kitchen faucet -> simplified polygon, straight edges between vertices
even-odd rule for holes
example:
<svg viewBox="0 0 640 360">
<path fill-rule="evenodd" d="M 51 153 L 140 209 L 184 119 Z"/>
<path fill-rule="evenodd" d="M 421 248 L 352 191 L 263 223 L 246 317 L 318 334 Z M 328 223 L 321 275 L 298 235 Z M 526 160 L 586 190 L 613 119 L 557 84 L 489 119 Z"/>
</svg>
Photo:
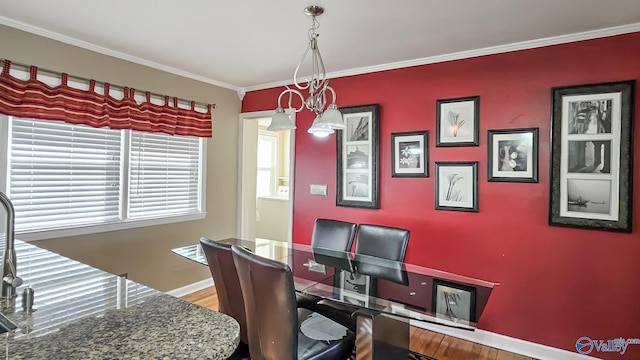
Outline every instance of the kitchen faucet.
<svg viewBox="0 0 640 360">
<path fill-rule="evenodd" d="M 5 245 L 2 260 L 2 275 L 0 299 L 13 299 L 16 295 L 16 288 L 22 285 L 22 279 L 17 276 L 16 267 L 17 269 L 16 255 L 14 243 L 14 234 L 15 210 L 11 201 L 3 192 L 0 192 L 0 202 L 5 207 L 7 214 L 7 219 L 5 239 Z"/>
</svg>

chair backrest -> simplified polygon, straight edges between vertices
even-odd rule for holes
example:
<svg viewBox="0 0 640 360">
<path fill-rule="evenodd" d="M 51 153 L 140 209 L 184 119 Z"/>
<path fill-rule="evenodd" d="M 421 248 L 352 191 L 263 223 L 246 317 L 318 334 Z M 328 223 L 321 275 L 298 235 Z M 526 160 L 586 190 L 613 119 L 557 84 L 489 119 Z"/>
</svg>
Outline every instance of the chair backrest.
<svg viewBox="0 0 640 360">
<path fill-rule="evenodd" d="M 404 284 L 408 283 L 407 275 L 401 266 L 404 261 L 405 256 L 410 235 L 410 231 L 405 229 L 368 224 L 359 224 L 358 229 L 355 250 L 355 260 L 358 261 L 358 255 L 366 255 L 390 261 L 385 264 L 381 263 L 377 264 L 357 263 L 357 271 L 360 273 Z"/>
<path fill-rule="evenodd" d="M 331 254 L 320 251 L 315 251 L 319 248 L 349 253 L 352 247 L 356 230 L 356 224 L 337 220 L 323 219 L 320 218 L 315 220 L 312 236 L 311 245 L 314 250 L 314 260 L 319 263 L 339 269 L 353 271 L 348 257 L 343 254 Z"/>
<path fill-rule="evenodd" d="M 351 250 L 355 235 L 356 229 L 356 224 L 337 220 L 317 218 L 315 221 L 313 230 L 311 243 L 312 247 L 320 247 L 347 252 Z"/>
<path fill-rule="evenodd" d="M 239 246 L 233 245 L 232 250 L 235 265 L 245 301 L 245 312 L 247 316 L 247 328 L 249 349 L 252 360 L 273 360 L 296 359 L 298 342 L 298 317 L 292 272 L 288 265 L 272 260 L 261 257 Z"/>
<path fill-rule="evenodd" d="M 216 242 L 205 237 L 200 237 L 200 244 L 205 254 L 207 261 L 215 286 L 219 302 L 219 311 L 236 319 L 240 326 L 240 338 L 242 342 L 247 343 L 247 324 L 245 312 L 244 303 L 240 282 L 238 278 L 231 249 L 231 245 Z"/>
</svg>

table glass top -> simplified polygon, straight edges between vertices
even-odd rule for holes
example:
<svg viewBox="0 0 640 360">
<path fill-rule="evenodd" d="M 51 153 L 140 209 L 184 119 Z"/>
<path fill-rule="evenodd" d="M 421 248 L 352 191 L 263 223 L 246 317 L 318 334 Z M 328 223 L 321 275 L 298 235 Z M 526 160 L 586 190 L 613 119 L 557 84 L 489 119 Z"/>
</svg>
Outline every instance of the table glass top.
<svg viewBox="0 0 640 360">
<path fill-rule="evenodd" d="M 335 302 L 349 304 L 366 309 L 437 324 L 470 330 L 474 330 L 487 303 L 495 283 L 430 268 L 351 253 L 263 239 L 248 240 L 234 239 L 224 239 L 219 242 L 246 247 L 261 256 L 288 264 L 292 269 L 296 290 L 302 293 L 321 297 Z M 207 261 L 200 245 L 190 245 L 171 250 L 176 254 L 205 265 Z"/>
</svg>

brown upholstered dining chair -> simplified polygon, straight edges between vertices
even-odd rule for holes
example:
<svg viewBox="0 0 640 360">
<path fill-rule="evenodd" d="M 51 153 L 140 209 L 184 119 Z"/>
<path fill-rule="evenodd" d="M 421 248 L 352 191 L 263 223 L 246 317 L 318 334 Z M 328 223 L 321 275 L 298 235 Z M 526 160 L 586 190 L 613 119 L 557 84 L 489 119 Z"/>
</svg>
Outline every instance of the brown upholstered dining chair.
<svg viewBox="0 0 640 360">
<path fill-rule="evenodd" d="M 231 249 L 231 245 L 216 242 L 205 237 L 200 237 L 200 244 L 205 254 L 207 261 L 215 286 L 219 304 L 219 312 L 226 314 L 236 319 L 240 326 L 240 344 L 234 353 L 228 360 L 249 359 L 249 354 L 247 332 L 247 324 L 244 306 L 244 301 L 240 284 L 237 274 Z"/>
<path fill-rule="evenodd" d="M 297 307 L 292 271 L 288 265 L 256 255 L 244 248 L 233 245 L 232 250 L 235 265 L 245 301 L 245 308 L 249 349 L 252 360 L 305 360 L 346 359 L 353 349 L 354 343 L 354 334 L 341 327 L 344 335 L 337 340 L 328 341 L 310 339 L 301 330 L 302 321 L 306 319 L 312 314 L 309 310 Z M 328 326 L 338 325 L 326 319 Z"/>
</svg>

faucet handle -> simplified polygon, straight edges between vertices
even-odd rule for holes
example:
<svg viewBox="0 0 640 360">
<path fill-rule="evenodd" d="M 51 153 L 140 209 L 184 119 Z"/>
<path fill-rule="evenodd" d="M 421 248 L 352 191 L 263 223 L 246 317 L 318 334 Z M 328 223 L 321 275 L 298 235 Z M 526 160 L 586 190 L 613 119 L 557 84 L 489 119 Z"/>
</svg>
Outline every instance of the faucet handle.
<svg viewBox="0 0 640 360">
<path fill-rule="evenodd" d="M 23 279 L 17 276 L 13 277 L 9 275 L 3 278 L 3 281 L 8 284 L 15 288 L 16 288 L 22 285 L 23 283 Z"/>
</svg>

